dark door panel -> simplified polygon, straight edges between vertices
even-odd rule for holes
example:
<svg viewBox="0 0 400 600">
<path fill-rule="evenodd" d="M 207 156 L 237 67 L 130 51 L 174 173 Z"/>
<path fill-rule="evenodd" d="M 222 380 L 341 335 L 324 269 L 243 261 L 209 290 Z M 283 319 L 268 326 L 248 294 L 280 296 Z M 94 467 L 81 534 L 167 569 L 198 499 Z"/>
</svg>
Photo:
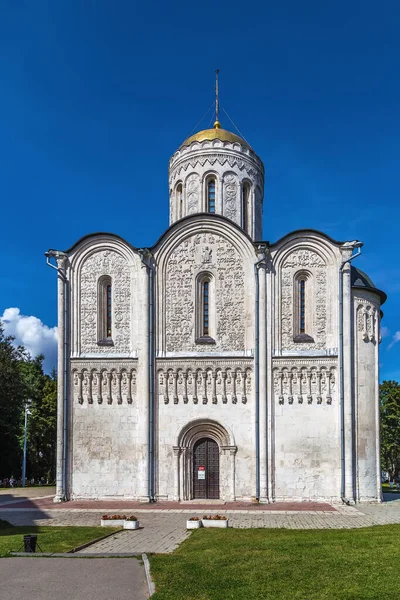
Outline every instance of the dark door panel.
<svg viewBox="0 0 400 600">
<path fill-rule="evenodd" d="M 208 438 L 204 438 L 197 441 L 194 447 L 193 454 L 193 492 L 194 498 L 203 499 L 219 499 L 219 451 L 218 444 L 213 440 Z"/>
</svg>

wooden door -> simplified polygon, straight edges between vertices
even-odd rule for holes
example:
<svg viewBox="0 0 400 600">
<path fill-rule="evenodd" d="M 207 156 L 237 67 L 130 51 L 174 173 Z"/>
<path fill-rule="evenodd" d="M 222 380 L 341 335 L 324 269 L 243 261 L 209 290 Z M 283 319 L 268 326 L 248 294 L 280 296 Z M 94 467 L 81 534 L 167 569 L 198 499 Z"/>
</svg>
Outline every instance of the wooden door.
<svg viewBox="0 0 400 600">
<path fill-rule="evenodd" d="M 193 452 L 193 496 L 197 499 L 219 499 L 219 449 L 218 445 L 214 440 L 207 438 L 202 438 L 196 442 Z"/>
</svg>

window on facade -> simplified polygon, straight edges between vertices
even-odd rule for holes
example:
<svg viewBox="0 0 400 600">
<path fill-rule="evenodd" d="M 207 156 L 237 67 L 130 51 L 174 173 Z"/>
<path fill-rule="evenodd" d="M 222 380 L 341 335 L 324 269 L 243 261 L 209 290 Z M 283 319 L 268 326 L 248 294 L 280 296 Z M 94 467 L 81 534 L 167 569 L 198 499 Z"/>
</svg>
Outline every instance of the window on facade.
<svg viewBox="0 0 400 600">
<path fill-rule="evenodd" d="M 215 213 L 215 196 L 216 188 L 215 179 L 211 179 L 208 181 L 207 188 L 207 212 L 211 213 Z"/>
<path fill-rule="evenodd" d="M 213 278 L 210 273 L 202 273 L 197 277 L 196 290 L 196 343 L 213 344 L 215 343 L 213 338 L 214 332 L 214 293 Z"/>
<path fill-rule="evenodd" d="M 183 217 L 183 189 L 182 184 L 178 184 L 176 194 L 177 198 L 178 216 L 179 219 Z"/>
<path fill-rule="evenodd" d="M 99 279 L 98 286 L 98 344 L 112 344 L 112 284 L 111 277 L 107 276 L 103 276 Z"/>
<path fill-rule="evenodd" d="M 249 203 L 250 191 L 250 187 L 249 183 L 245 182 L 242 188 L 242 228 L 248 233 L 249 217 Z"/>
<path fill-rule="evenodd" d="M 304 334 L 306 330 L 305 329 L 305 281 L 306 280 L 302 279 L 299 282 L 299 332 L 300 334 Z"/>
<path fill-rule="evenodd" d="M 300 272 L 295 276 L 294 283 L 294 303 L 295 307 L 294 312 L 294 342 L 314 342 L 312 335 L 312 324 L 313 320 L 312 309 L 312 298 L 313 282 L 311 274 L 307 272 Z"/>
</svg>

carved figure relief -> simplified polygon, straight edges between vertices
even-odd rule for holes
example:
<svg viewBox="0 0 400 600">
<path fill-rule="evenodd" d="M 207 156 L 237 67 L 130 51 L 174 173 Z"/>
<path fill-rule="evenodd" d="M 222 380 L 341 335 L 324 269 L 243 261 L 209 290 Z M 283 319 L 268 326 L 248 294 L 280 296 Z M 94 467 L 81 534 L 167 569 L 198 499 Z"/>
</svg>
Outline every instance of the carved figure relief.
<svg viewBox="0 0 400 600">
<path fill-rule="evenodd" d="M 131 277 L 128 264 L 125 258 L 114 250 L 100 250 L 90 255 L 83 263 L 80 276 L 80 340 L 81 352 L 88 353 L 105 353 L 110 354 L 130 351 L 130 312 L 131 290 Z M 113 346 L 98 346 L 97 316 L 98 306 L 98 280 L 103 275 L 110 275 L 112 279 L 113 293 L 113 313 L 112 332 Z"/>
<path fill-rule="evenodd" d="M 327 281 L 327 269 L 324 259 L 315 251 L 308 249 L 294 249 L 283 263 L 281 274 L 281 348 L 286 350 L 303 349 L 321 349 L 326 347 L 327 311 L 327 304 L 328 300 L 326 291 Z M 296 315 L 294 281 L 296 273 L 305 268 L 311 275 L 308 291 L 313 295 L 309 299 L 313 307 L 312 335 L 314 342 L 301 343 L 301 347 L 294 341 L 295 333 L 294 327 Z"/>
<path fill-rule="evenodd" d="M 112 368 L 94 367 L 89 366 L 88 368 L 84 368 L 78 367 L 73 369 L 72 373 L 73 395 L 74 400 L 81 404 L 85 403 L 92 404 L 95 402 L 101 404 L 105 402 L 109 404 L 119 404 L 126 403 L 131 404 L 136 394 L 136 369 L 125 367 Z"/>
<path fill-rule="evenodd" d="M 196 351 L 203 352 L 209 350 L 209 346 L 195 343 L 195 285 L 196 277 L 204 268 L 204 260 L 211 261 L 216 283 L 215 290 L 216 332 L 214 349 L 218 351 L 240 351 L 245 347 L 244 304 L 244 282 L 243 261 L 238 252 L 226 238 L 206 232 L 202 235 L 196 234 L 189 237 L 173 250 L 169 258 L 164 275 L 166 288 L 165 299 L 166 351 Z"/>
<path fill-rule="evenodd" d="M 329 364 L 323 365 L 311 363 L 307 365 L 288 366 L 284 365 L 273 367 L 274 394 L 275 398 L 279 404 L 291 404 L 295 403 L 302 404 L 320 404 L 324 403 L 330 405 L 336 393 L 336 366 Z"/>
<path fill-rule="evenodd" d="M 246 404 L 251 394 L 252 369 L 249 367 L 233 368 L 222 365 L 215 368 L 204 366 L 196 369 L 196 364 L 188 367 L 159 368 L 157 372 L 157 380 L 159 401 L 168 404 L 190 403 L 197 404 L 239 403 Z"/>
</svg>

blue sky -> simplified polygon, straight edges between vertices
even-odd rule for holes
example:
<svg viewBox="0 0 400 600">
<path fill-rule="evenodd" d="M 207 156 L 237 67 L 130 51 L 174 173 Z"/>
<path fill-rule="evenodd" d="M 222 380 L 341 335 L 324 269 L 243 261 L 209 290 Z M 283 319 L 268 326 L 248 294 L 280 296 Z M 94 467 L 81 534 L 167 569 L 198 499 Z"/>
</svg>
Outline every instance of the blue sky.
<svg viewBox="0 0 400 600">
<path fill-rule="evenodd" d="M 87 232 L 108 231 L 119 234 L 137 246 L 152 245 L 168 225 L 167 167 L 170 155 L 190 133 L 212 102 L 214 70 L 220 68 L 221 104 L 262 159 L 267 171 L 264 205 L 263 238 L 274 241 L 291 230 L 308 227 L 322 230 L 338 240 L 361 239 L 365 245 L 357 263 L 389 297 L 384 307 L 384 337 L 381 347 L 381 377 L 400 380 L 400 319 L 398 313 L 400 296 L 399 233 L 399 181 L 400 86 L 398 74 L 400 5 L 395 1 L 299 2 L 294 1 L 241 3 L 233 1 L 190 3 L 178 1 L 164 3 L 87 0 L 0 0 L 0 77 L 1 85 L 0 168 L 1 228 L 0 317 L 7 308 L 19 308 L 8 314 L 8 329 L 35 351 L 52 347 L 56 317 L 56 275 L 45 264 L 43 253 L 50 247 L 66 249 Z M 222 113 L 222 126 L 233 129 Z"/>
</svg>

